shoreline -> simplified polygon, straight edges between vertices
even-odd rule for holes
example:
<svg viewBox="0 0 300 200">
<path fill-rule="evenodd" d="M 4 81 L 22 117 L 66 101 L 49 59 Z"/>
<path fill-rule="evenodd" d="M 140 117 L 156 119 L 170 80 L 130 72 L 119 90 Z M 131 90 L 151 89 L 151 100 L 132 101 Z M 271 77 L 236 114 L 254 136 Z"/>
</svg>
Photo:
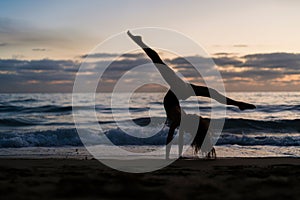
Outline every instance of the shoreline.
<svg viewBox="0 0 300 200">
<path fill-rule="evenodd" d="M 134 199 L 138 198 L 149 199 L 157 198 L 164 199 L 188 199 L 192 198 L 201 199 L 205 198 L 210 199 L 282 199 L 284 198 L 295 199 L 299 198 L 300 192 L 298 188 L 300 183 L 300 158 L 273 157 L 271 158 L 219 158 L 215 160 L 199 159 L 181 159 L 162 169 L 152 172 L 147 173 L 133 174 L 117 171 L 106 166 L 95 160 L 61 159 L 32 159 L 0 158 L 0 194 L 6 199 L 46 199 L 114 199 L 118 198 L 127 199 Z"/>
</svg>

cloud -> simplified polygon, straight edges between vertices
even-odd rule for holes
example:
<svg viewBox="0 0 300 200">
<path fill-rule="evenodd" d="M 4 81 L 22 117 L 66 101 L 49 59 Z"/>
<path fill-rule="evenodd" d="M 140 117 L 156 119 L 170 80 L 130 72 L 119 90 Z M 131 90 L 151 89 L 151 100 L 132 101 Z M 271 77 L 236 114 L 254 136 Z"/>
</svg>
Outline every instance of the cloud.
<svg viewBox="0 0 300 200">
<path fill-rule="evenodd" d="M 234 53 L 220 52 L 219 53 L 215 53 L 212 55 L 217 56 L 232 56 L 236 54 Z"/>
<path fill-rule="evenodd" d="M 243 63 L 244 62 L 239 59 L 240 58 L 228 56 L 222 56 L 224 57 L 219 57 L 213 58 L 213 59 L 216 64 L 216 65 L 223 66 L 232 66 L 232 65 L 236 67 L 240 67 Z"/>
<path fill-rule="evenodd" d="M 94 53 L 92 54 L 85 54 L 78 57 L 81 58 L 88 58 L 86 57 L 91 58 L 113 58 L 119 56 L 119 54 L 107 53 Z"/>
<path fill-rule="evenodd" d="M 284 76 L 285 73 L 281 72 L 281 71 L 263 70 L 250 69 L 250 70 L 238 72 L 228 71 L 221 71 L 221 73 L 222 77 L 226 80 L 236 78 L 248 78 L 254 81 L 266 81 L 266 82 L 272 79 L 278 78 Z"/>
<path fill-rule="evenodd" d="M 40 60 L 28 60 L 6 59 L 0 59 L 0 92 L 70 92 L 72 87 L 73 80 L 78 69 L 78 63 L 70 60 L 52 60 L 48 59 Z M 69 81 L 72 81 L 62 87 L 58 87 L 54 86 L 55 80 L 58 83 Z"/>
<path fill-rule="evenodd" d="M 116 58 L 120 57 L 125 58 L 138 58 L 146 56 L 142 53 L 128 53 L 124 54 L 110 53 L 94 53 L 92 54 L 88 54 L 80 55 L 79 58 L 90 58 L 95 59 L 93 58 L 97 59 L 110 58 Z"/>
<path fill-rule="evenodd" d="M 252 54 L 238 57 L 230 54 L 225 54 L 212 58 L 217 65 L 227 88 L 237 90 L 271 90 L 282 89 L 293 90 L 300 89 L 300 54 L 284 53 L 271 53 L 267 54 Z M 77 61 L 69 60 L 54 60 L 50 59 L 34 60 L 10 59 L 0 59 L 0 92 L 72 92 L 73 83 L 80 65 Z M 98 89 L 102 91 L 111 91 L 119 79 L 127 72 L 138 66 L 147 64 L 150 67 L 143 72 L 135 74 L 131 74 L 130 78 L 134 81 L 134 76 L 147 80 L 150 78 L 154 80 L 161 77 L 152 73 L 150 69 L 154 67 L 150 60 L 140 53 L 123 55 L 119 59 L 113 60 L 112 54 L 106 54 L 96 55 L 99 57 L 111 58 L 107 60 L 98 60 L 85 63 L 86 67 L 78 76 L 85 77 L 88 81 L 93 80 L 98 80 L 99 71 L 106 69 L 101 77 Z M 213 66 L 210 59 L 199 56 L 189 56 L 191 57 L 181 58 L 166 59 L 165 62 L 176 71 L 191 82 L 198 84 L 203 83 L 199 73 L 192 65 L 189 61 L 199 66 L 202 73 L 214 80 Z M 150 85 L 146 90 L 151 91 Z M 128 84 L 132 84 L 129 79 Z"/>
<path fill-rule="evenodd" d="M 234 59 L 242 61 L 239 63 L 228 65 L 228 62 L 223 62 L 221 61 L 218 63 L 221 73 L 228 88 L 235 88 L 235 90 L 253 90 L 275 91 L 279 90 L 292 91 L 298 91 L 300 88 L 299 80 L 300 82 L 300 54 L 290 53 L 268 53 L 264 54 L 251 54 L 239 57 Z M 240 84 L 240 87 L 235 86 L 234 84 Z M 249 82 L 246 84 L 241 84 L 245 82 Z M 279 80 L 285 80 L 283 81 L 277 81 Z"/>
<path fill-rule="evenodd" d="M 10 44 L 6 43 L 1 43 L 0 41 L 0 47 L 8 46 Z"/>
<path fill-rule="evenodd" d="M 283 68 L 286 70 L 290 69 L 295 70 L 299 70 L 300 68 L 300 54 L 290 53 L 270 53 L 268 54 L 255 54 L 247 55 L 242 58 L 246 60 L 245 63 L 244 61 L 243 67 L 265 68 L 273 69 L 276 68 Z"/>
<path fill-rule="evenodd" d="M 279 53 L 257 54 L 251 54 L 244 56 L 239 56 L 232 54 L 221 53 L 221 54 L 214 55 L 213 59 L 219 70 L 228 89 L 238 90 L 242 91 L 251 90 L 282 90 L 295 91 L 300 89 L 300 54 L 290 53 Z M 190 77 L 189 80 L 196 80 L 201 82 L 195 78 L 198 76 L 196 71 L 192 69 L 194 67 L 186 63 L 186 59 L 180 58 L 176 58 L 168 62 L 175 69 L 176 69 L 186 77 Z M 201 75 L 212 76 L 208 78 L 213 78 L 213 71 L 210 71 L 203 73 L 204 67 L 201 70 Z M 198 62 L 199 66 L 206 62 Z M 206 59 L 200 58 L 197 59 L 204 61 Z"/>
<path fill-rule="evenodd" d="M 54 71 L 59 71 L 71 67 L 75 65 L 75 62 L 70 60 L 52 60 L 48 59 L 38 60 L 30 60 L 32 61 L 26 60 L 7 59 L 5 60 L 0 60 L 0 70 L 14 70 L 18 71 L 23 70 L 28 70 L 30 71 L 35 70 Z"/>
<path fill-rule="evenodd" d="M 190 65 L 191 63 L 199 65 L 210 65 L 211 63 L 211 59 L 206 57 L 198 56 L 197 55 L 195 56 L 179 57 L 171 59 L 167 59 L 166 61 L 168 64 L 175 65 Z"/>
<path fill-rule="evenodd" d="M 48 49 L 44 48 L 33 48 L 32 51 L 43 51 L 41 52 L 45 51 L 48 51 Z"/>
<path fill-rule="evenodd" d="M 233 47 L 240 48 L 245 48 L 249 46 L 245 44 L 235 44 L 237 45 L 233 45 Z"/>
</svg>

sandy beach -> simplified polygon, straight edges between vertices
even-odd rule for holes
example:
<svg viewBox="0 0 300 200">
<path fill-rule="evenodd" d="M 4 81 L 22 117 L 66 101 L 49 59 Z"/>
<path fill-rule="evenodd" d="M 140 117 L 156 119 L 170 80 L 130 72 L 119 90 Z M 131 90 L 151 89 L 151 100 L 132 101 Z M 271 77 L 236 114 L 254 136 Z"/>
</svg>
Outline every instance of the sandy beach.
<svg viewBox="0 0 300 200">
<path fill-rule="evenodd" d="M 215 160 L 178 160 L 166 168 L 151 173 L 135 174 L 131 174 L 117 171 L 109 168 L 103 165 L 96 160 L 52 159 L 1 159 L 0 164 L 0 193 L 1 199 L 121 199 L 216 199 L 299 199 L 300 193 L 299 187 L 300 181 L 300 158 L 223 158 Z"/>
</svg>

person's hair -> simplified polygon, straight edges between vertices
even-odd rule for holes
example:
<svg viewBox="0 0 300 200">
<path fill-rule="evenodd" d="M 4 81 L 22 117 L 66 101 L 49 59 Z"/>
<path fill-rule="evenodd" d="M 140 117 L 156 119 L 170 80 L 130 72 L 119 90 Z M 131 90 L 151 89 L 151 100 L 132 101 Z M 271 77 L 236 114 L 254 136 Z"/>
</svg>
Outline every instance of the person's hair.
<svg viewBox="0 0 300 200">
<path fill-rule="evenodd" d="M 198 129 L 196 134 L 191 144 L 192 148 L 194 149 L 194 153 L 197 154 L 201 149 L 201 147 L 208 132 L 209 120 L 204 118 L 200 117 Z"/>
</svg>

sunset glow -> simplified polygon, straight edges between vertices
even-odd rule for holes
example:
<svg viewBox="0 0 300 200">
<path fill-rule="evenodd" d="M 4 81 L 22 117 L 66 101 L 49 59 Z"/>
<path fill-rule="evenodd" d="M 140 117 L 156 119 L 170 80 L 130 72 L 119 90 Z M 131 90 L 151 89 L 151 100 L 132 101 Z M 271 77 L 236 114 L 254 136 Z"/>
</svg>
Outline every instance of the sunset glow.
<svg viewBox="0 0 300 200">
<path fill-rule="evenodd" d="M 166 1 L 158 3 L 152 3 L 144 1 L 88 1 L 56 1 L 40 2 L 32 0 L 26 1 L 0 1 L 0 73 L 1 79 L 7 87 L 1 87 L 0 92 L 41 92 L 42 87 L 45 92 L 54 91 L 59 92 L 63 91 L 72 92 L 65 88 L 71 88 L 80 63 L 88 53 L 100 43 L 115 34 L 139 27 L 160 27 L 175 30 L 187 36 L 202 46 L 215 62 L 224 79 L 227 91 L 286 91 L 298 91 L 300 87 L 300 36 L 300 15 L 299 11 L 300 5 L 299 1 L 253 1 L 241 2 L 232 0 L 228 1 L 211 1 L 207 2 L 183 1 Z M 176 61 L 177 56 L 163 52 L 160 52 L 165 61 L 170 63 L 174 70 L 181 73 L 185 71 L 185 78 L 190 81 L 194 80 L 192 73 L 187 75 L 186 66 L 180 66 Z M 110 61 L 116 53 L 107 48 L 107 52 L 99 52 L 94 58 L 95 63 L 101 61 Z M 141 51 L 135 56 L 128 56 L 117 60 L 119 65 L 129 65 L 130 61 L 134 62 L 140 59 L 146 59 Z M 195 49 L 186 49 L 186 56 L 195 56 Z M 87 76 L 93 76 L 95 72 L 92 70 L 78 75 Z M 150 36 L 146 38 L 150 45 L 155 36 Z M 105 83 L 115 83 L 114 79 L 105 79 Z M 48 86 L 60 84 L 61 88 L 52 88 Z M 174 44 L 174 48 L 180 48 L 183 44 Z M 40 89 L 30 86 L 40 84 Z"/>
</svg>

